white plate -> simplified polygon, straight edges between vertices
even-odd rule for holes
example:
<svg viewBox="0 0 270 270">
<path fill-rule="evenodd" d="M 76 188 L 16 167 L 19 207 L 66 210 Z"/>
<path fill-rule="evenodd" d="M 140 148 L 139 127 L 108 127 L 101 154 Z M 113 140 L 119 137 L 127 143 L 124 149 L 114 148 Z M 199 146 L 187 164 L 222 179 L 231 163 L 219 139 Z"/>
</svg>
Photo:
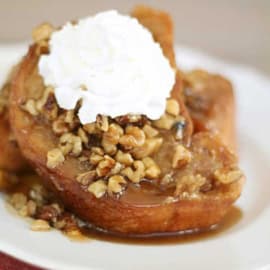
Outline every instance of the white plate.
<svg viewBox="0 0 270 270">
<path fill-rule="evenodd" d="M 23 260 L 46 268 L 64 270 L 114 269 L 121 270 L 132 269 L 141 270 L 145 269 L 149 270 L 170 269 L 209 269 L 229 270 L 270 269 L 270 160 L 270 127 L 267 120 L 270 115 L 270 80 L 251 69 L 226 63 L 186 48 L 177 48 L 177 54 L 178 62 L 182 68 L 188 69 L 196 67 L 202 67 L 215 72 L 219 72 L 229 77 L 235 85 L 238 107 L 238 132 L 241 166 L 245 171 L 247 179 L 243 194 L 237 204 L 243 212 L 243 217 L 239 222 L 216 237 L 202 239 L 197 241 L 168 245 L 138 245 L 104 242 L 96 240 L 84 242 L 72 242 L 57 231 L 45 232 L 33 232 L 29 230 L 29 224 L 24 220 L 9 214 L 4 205 L 4 198 L 0 196 L 0 250 Z M 0 46 L 0 71 L 6 68 L 9 59 L 13 61 L 24 49 L 17 46 L 8 49 Z"/>
</svg>

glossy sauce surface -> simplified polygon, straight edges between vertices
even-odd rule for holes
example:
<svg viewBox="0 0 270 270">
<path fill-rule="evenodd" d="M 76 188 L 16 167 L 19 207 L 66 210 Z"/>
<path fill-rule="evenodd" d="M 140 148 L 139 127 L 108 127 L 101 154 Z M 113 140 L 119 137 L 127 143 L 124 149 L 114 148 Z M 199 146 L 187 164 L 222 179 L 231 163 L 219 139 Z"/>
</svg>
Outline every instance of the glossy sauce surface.
<svg viewBox="0 0 270 270">
<path fill-rule="evenodd" d="M 81 236 L 74 237 L 72 236 L 67 236 L 73 241 L 89 241 L 94 240 L 124 244 L 147 245 L 161 245 L 182 244 L 189 243 L 211 239 L 220 236 L 234 226 L 242 219 L 243 213 L 239 207 L 232 206 L 230 210 L 227 214 L 224 219 L 220 224 L 214 225 L 210 228 L 208 228 L 197 230 L 182 231 L 174 233 L 151 234 L 143 236 L 137 236 L 131 235 L 128 237 L 123 237 L 106 232 L 88 228 L 84 228 Z"/>
<path fill-rule="evenodd" d="M 63 234 L 73 241 L 102 241 L 123 244 L 150 245 L 159 245 L 182 244 L 206 240 L 220 236 L 238 223 L 241 219 L 243 215 L 241 209 L 235 206 L 232 206 L 229 211 L 220 224 L 214 225 L 209 228 L 191 230 L 167 233 L 156 233 L 144 235 L 128 235 L 124 237 L 118 234 L 112 233 L 96 227 L 90 224 L 87 224 L 80 227 L 81 234 L 68 234 L 63 231 Z M 19 192 L 27 194 L 33 185 L 40 184 L 40 178 L 33 174 L 20 175 L 21 181 L 6 192 L 10 195 Z M 152 204 L 154 198 L 160 200 L 160 196 L 154 192 L 153 197 L 150 201 Z M 137 200 L 136 189 L 133 190 Z M 7 209 L 11 210 L 9 204 Z M 12 209 L 11 213 L 15 213 Z"/>
</svg>

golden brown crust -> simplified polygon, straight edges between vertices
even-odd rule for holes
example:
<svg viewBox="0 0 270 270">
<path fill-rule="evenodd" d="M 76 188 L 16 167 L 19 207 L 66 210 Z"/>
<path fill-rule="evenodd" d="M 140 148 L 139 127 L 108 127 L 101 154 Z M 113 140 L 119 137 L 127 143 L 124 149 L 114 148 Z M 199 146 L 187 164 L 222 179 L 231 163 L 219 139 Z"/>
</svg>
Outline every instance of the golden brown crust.
<svg viewBox="0 0 270 270">
<path fill-rule="evenodd" d="M 195 70 L 185 74 L 185 101 L 194 125 L 195 132 L 204 131 L 209 131 L 219 135 L 222 141 L 232 150 L 236 152 L 235 122 L 235 106 L 234 95 L 231 83 L 223 77 L 219 75 L 211 74 L 202 70 Z"/>
<path fill-rule="evenodd" d="M 0 147 L 1 151 L 0 156 L 0 169 L 14 172 L 15 171 L 19 171 L 25 168 L 26 167 L 26 163 L 20 152 L 20 150 L 16 142 L 11 130 L 8 117 L 8 108 L 1 108 L 4 109 L 0 113 Z M 6 95 L 5 99 L 8 99 L 8 94 L 9 82 L 7 82 L 1 91 L 1 95 Z"/>
<path fill-rule="evenodd" d="M 32 116 L 21 109 L 20 106 L 23 101 L 27 100 L 29 93 L 28 80 L 35 69 L 37 61 L 37 57 L 35 47 L 31 47 L 28 54 L 23 61 L 17 74 L 13 82 L 12 92 L 10 102 L 11 122 L 23 154 L 30 162 L 39 174 L 43 176 L 44 182 L 58 195 L 68 208 L 74 211 L 77 215 L 83 219 L 107 230 L 123 234 L 144 234 L 156 232 L 172 232 L 182 230 L 208 227 L 219 222 L 223 217 L 232 203 L 239 197 L 242 188 L 243 178 L 237 181 L 211 192 L 197 198 L 179 199 L 174 202 L 164 203 L 164 198 L 159 198 L 157 201 L 151 200 L 149 193 L 141 194 L 141 203 L 132 201 L 130 196 L 125 197 L 125 195 L 119 199 L 107 196 L 98 199 L 90 193 L 82 189 L 80 185 L 75 179 L 77 174 L 82 172 L 78 159 L 70 157 L 61 165 L 54 169 L 48 169 L 46 165 L 46 157 L 48 150 L 54 148 L 56 144 L 56 138 L 49 126 L 41 122 L 37 122 Z M 192 146 L 194 149 L 202 147 L 201 144 L 205 144 L 204 148 L 210 153 L 212 148 L 221 157 L 221 161 L 228 166 L 235 162 L 231 154 L 212 135 L 206 134 L 196 134 L 192 141 Z M 124 193 L 130 195 L 132 191 Z"/>
<path fill-rule="evenodd" d="M 140 23 L 150 30 L 156 42 L 160 44 L 163 50 L 165 56 L 169 59 L 171 66 L 175 68 L 176 66 L 174 51 L 173 46 L 173 23 L 171 18 L 169 14 L 165 12 L 154 9 L 143 5 L 139 5 L 132 10 L 131 15 L 139 20 Z"/>
</svg>

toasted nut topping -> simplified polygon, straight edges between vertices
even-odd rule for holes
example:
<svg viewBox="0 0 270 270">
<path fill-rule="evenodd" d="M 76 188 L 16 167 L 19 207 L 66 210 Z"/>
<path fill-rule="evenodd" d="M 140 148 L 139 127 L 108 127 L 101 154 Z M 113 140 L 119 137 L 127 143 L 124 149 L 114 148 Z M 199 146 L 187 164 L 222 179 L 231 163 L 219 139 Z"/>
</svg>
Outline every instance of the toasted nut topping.
<svg viewBox="0 0 270 270">
<path fill-rule="evenodd" d="M 143 145 L 145 141 L 145 135 L 143 130 L 135 126 L 127 126 L 125 132 L 127 133 L 121 137 L 119 141 L 119 142 L 126 150 L 131 149 L 135 147 L 138 147 Z"/>
<path fill-rule="evenodd" d="M 121 172 L 121 174 L 122 174 L 127 177 L 127 178 L 131 180 L 133 176 L 134 172 L 131 168 L 132 167 L 128 167 L 124 168 Z"/>
<path fill-rule="evenodd" d="M 22 104 L 22 109 L 29 113 L 30 114 L 34 116 L 37 116 L 38 115 L 38 111 L 36 107 L 36 103 L 33 99 L 29 99 L 23 106 Z"/>
<path fill-rule="evenodd" d="M 91 134 L 96 133 L 97 130 L 96 123 L 91 123 L 84 125 L 83 128 L 87 133 Z"/>
<path fill-rule="evenodd" d="M 98 115 L 96 119 L 96 124 L 97 128 L 101 130 L 102 131 L 107 132 L 109 128 L 109 121 L 107 116 L 102 115 Z"/>
<path fill-rule="evenodd" d="M 215 179 L 223 184 L 229 184 L 238 180 L 243 176 L 243 173 L 239 170 L 235 170 L 227 171 L 220 169 L 219 169 L 215 171 L 214 174 Z"/>
<path fill-rule="evenodd" d="M 145 126 L 144 124 L 143 130 L 147 138 L 151 138 L 157 136 L 159 134 L 158 130 L 157 130 L 154 128 L 147 124 Z"/>
<path fill-rule="evenodd" d="M 176 196 L 185 197 L 196 196 L 197 193 L 199 193 L 200 189 L 206 182 L 206 178 L 202 176 L 199 174 L 195 175 L 193 175 L 183 176 L 177 183 L 175 194 Z"/>
<path fill-rule="evenodd" d="M 160 168 L 158 166 L 153 159 L 149 157 L 146 157 L 142 160 L 144 164 L 146 169 L 145 172 L 145 176 L 148 178 L 153 179 L 158 178 L 161 172 Z"/>
<path fill-rule="evenodd" d="M 174 99 L 168 99 L 166 103 L 166 112 L 174 116 L 175 116 L 179 115 L 180 111 L 179 103 Z"/>
<path fill-rule="evenodd" d="M 36 212 L 37 206 L 37 205 L 33 200 L 29 200 L 27 203 L 27 215 L 30 216 L 34 216 Z"/>
<path fill-rule="evenodd" d="M 125 153 L 120 150 L 118 150 L 117 155 L 116 153 L 115 159 L 119 162 L 125 165 L 129 165 L 128 166 L 132 164 L 134 160 L 133 159 L 130 153 Z"/>
<path fill-rule="evenodd" d="M 92 147 L 91 149 L 93 153 L 95 153 L 102 156 L 104 155 L 104 152 L 102 148 L 98 147 Z"/>
<path fill-rule="evenodd" d="M 27 201 L 27 197 L 22 193 L 14 193 L 10 198 L 9 203 L 10 201 L 10 203 L 17 211 L 21 210 L 24 206 L 26 206 Z"/>
<path fill-rule="evenodd" d="M 125 147 L 125 149 L 132 149 L 132 148 L 137 146 L 137 142 L 135 138 L 131 135 L 124 135 L 120 138 L 119 142 L 121 145 Z"/>
<path fill-rule="evenodd" d="M 78 175 L 76 179 L 77 181 L 83 185 L 88 185 L 95 180 L 96 175 L 96 171 L 94 170 L 90 171 L 89 171 Z"/>
<path fill-rule="evenodd" d="M 105 138 L 103 138 L 102 143 L 101 143 L 103 148 L 106 153 L 110 155 L 114 155 L 116 153 L 117 149 L 116 145 L 110 143 L 109 141 L 105 140 Z"/>
<path fill-rule="evenodd" d="M 108 187 L 108 192 L 111 193 L 117 193 L 121 192 L 123 188 L 123 184 L 126 184 L 126 181 L 123 176 L 119 175 L 114 175 L 109 178 Z"/>
<path fill-rule="evenodd" d="M 121 169 L 122 171 L 123 165 L 121 163 L 117 162 L 116 162 L 114 167 L 111 169 L 110 174 L 112 175 L 120 173 Z"/>
<path fill-rule="evenodd" d="M 165 115 L 162 115 L 160 119 L 153 121 L 153 125 L 157 127 L 158 128 L 164 129 L 168 130 L 171 129 L 175 121 L 175 118 L 172 116 L 167 114 L 163 114 Z"/>
<path fill-rule="evenodd" d="M 106 192 L 107 190 L 107 186 L 105 182 L 106 181 L 100 180 L 97 181 L 89 185 L 88 190 L 90 192 L 97 198 L 101 198 Z"/>
<path fill-rule="evenodd" d="M 132 155 L 137 159 L 141 159 L 145 157 L 150 156 L 159 150 L 159 149 L 163 142 L 163 138 L 152 138 L 150 139 L 146 139 L 145 143 L 143 146 L 135 148 L 132 151 Z"/>
<path fill-rule="evenodd" d="M 36 231 L 47 231 L 51 229 L 51 228 L 48 222 L 44 220 L 40 219 L 36 219 L 38 220 L 34 220 L 31 225 L 31 230 Z"/>
<path fill-rule="evenodd" d="M 131 135 L 135 138 L 136 142 L 136 146 L 142 146 L 144 144 L 145 140 L 145 134 L 143 130 L 135 126 L 127 126 L 125 130 L 126 134 Z"/>
<path fill-rule="evenodd" d="M 103 140 L 108 144 L 116 145 L 119 141 L 120 138 L 123 134 L 123 130 L 119 125 L 115 124 L 111 124 L 109 127 L 108 131 L 103 134 Z"/>
<path fill-rule="evenodd" d="M 145 175 L 147 178 L 154 179 L 158 178 L 160 176 L 161 172 L 160 168 L 156 165 L 154 165 L 150 167 L 145 170 Z"/>
<path fill-rule="evenodd" d="M 105 155 L 103 160 L 99 162 L 97 167 L 96 170 L 97 174 L 99 177 L 108 175 L 111 170 L 115 165 L 115 160 L 110 157 L 111 156 Z"/>
<path fill-rule="evenodd" d="M 145 175 L 145 167 L 142 161 L 136 161 L 133 164 L 133 168 L 134 166 L 135 170 L 133 170 L 129 167 L 126 168 L 121 171 L 121 173 L 125 176 L 131 181 L 135 183 L 141 182 L 140 181 Z"/>
<path fill-rule="evenodd" d="M 148 168 L 157 164 L 155 162 L 151 157 L 144 157 L 142 160 L 142 161 L 144 164 L 145 168 Z"/>
<path fill-rule="evenodd" d="M 99 162 L 103 160 L 103 156 L 93 153 L 91 153 L 89 160 L 91 164 L 95 165 L 99 163 Z"/>
<path fill-rule="evenodd" d="M 54 30 L 52 26 L 51 25 L 47 23 L 44 23 L 40 25 L 33 30 L 32 35 L 33 40 L 37 43 L 41 42 L 40 41 L 49 39 L 51 35 Z"/>
<path fill-rule="evenodd" d="M 180 145 L 177 145 L 175 151 L 172 162 L 172 167 L 175 168 L 181 168 L 191 161 L 192 157 L 192 156 L 191 152 L 187 150 L 184 146 Z"/>
<path fill-rule="evenodd" d="M 87 145 L 89 141 L 88 137 L 87 136 L 85 131 L 81 128 L 79 128 L 78 131 L 78 135 L 81 139 L 83 143 Z"/>
<path fill-rule="evenodd" d="M 65 158 L 63 154 L 60 149 L 56 148 L 51 150 L 47 153 L 47 167 L 52 169 L 57 167 L 60 164 L 64 162 Z"/>
<path fill-rule="evenodd" d="M 65 133 L 65 134 L 61 136 L 59 141 L 60 143 L 60 147 L 63 152 L 65 155 L 71 152 L 76 156 L 78 156 L 82 151 L 82 141 L 80 137 L 78 136 L 73 135 L 72 133 Z"/>
</svg>

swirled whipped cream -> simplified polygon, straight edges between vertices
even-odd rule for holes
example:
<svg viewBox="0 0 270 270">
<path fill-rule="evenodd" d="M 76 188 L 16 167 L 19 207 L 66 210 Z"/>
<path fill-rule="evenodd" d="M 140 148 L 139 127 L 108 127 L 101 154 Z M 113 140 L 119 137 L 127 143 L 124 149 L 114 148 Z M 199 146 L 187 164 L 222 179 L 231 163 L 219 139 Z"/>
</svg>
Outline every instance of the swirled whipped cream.
<svg viewBox="0 0 270 270">
<path fill-rule="evenodd" d="M 160 118 L 165 110 L 166 99 L 169 95 L 175 81 L 175 72 L 165 57 L 159 44 L 154 41 L 151 33 L 134 18 L 120 14 L 114 10 L 99 13 L 94 16 L 79 20 L 77 24 L 68 23 L 60 30 L 53 33 L 49 42 L 50 53 L 41 56 L 38 64 L 39 72 L 42 76 L 46 85 L 51 85 L 55 90 L 55 96 L 58 104 L 61 108 L 69 110 L 74 109 L 78 101 L 82 102 L 78 115 L 82 124 L 94 122 L 98 114 L 114 117 L 129 114 L 142 114 L 153 120 Z"/>
</svg>

